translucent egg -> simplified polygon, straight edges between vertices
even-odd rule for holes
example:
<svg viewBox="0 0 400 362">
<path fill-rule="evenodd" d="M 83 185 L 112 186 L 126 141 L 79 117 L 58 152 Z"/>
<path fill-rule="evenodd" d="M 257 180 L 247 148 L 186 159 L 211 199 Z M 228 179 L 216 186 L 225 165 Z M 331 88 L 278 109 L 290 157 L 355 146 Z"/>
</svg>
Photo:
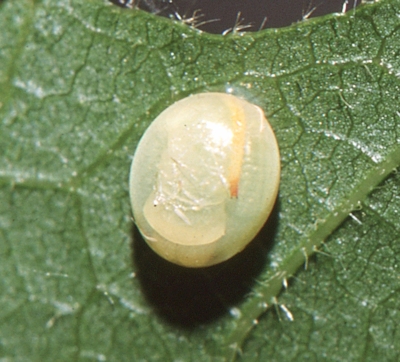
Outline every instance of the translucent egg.
<svg viewBox="0 0 400 362">
<path fill-rule="evenodd" d="M 239 252 L 254 238 L 266 221 L 273 208 L 278 192 L 280 176 L 280 159 L 278 146 L 274 133 L 261 108 L 235 96 L 222 93 L 203 93 L 190 96 L 175 103 L 162 112 L 147 129 L 139 143 L 133 159 L 130 175 L 130 195 L 134 218 L 139 230 L 150 247 L 161 256 L 171 262 L 188 267 L 202 267 L 214 265 L 230 258 Z"/>
</svg>

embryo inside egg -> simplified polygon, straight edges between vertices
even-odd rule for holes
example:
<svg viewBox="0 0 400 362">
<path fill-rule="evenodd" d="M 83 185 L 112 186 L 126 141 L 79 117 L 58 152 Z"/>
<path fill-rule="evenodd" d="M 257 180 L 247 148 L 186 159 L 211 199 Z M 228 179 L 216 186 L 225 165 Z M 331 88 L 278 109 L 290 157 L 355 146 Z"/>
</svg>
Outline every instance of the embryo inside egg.
<svg viewBox="0 0 400 362">
<path fill-rule="evenodd" d="M 174 104 L 161 113 L 149 127 L 140 141 L 131 167 L 130 186 L 131 201 L 136 224 L 150 247 L 162 256 L 175 263 L 191 267 L 207 266 L 226 260 L 244 248 L 264 224 L 274 204 L 279 184 L 279 153 L 275 137 L 260 108 L 242 99 L 224 93 L 204 93 L 188 97 Z"/>
</svg>

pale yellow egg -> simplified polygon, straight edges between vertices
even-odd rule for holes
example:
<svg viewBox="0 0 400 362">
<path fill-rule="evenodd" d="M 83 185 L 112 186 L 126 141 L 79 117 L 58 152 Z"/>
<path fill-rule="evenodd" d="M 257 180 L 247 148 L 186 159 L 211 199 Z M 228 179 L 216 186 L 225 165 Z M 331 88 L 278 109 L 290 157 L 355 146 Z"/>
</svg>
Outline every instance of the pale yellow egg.
<svg viewBox="0 0 400 362">
<path fill-rule="evenodd" d="M 150 247 L 162 257 L 174 263 L 188 267 L 201 267 L 210 266 L 226 260 L 238 253 L 254 238 L 266 221 L 272 210 L 277 196 L 280 178 L 280 159 L 278 146 L 274 133 L 261 108 L 233 95 L 221 93 L 202 93 L 187 97 L 175 103 L 162 112 L 148 128 L 139 143 L 133 159 L 130 175 L 130 195 L 134 218 L 139 230 Z"/>
</svg>

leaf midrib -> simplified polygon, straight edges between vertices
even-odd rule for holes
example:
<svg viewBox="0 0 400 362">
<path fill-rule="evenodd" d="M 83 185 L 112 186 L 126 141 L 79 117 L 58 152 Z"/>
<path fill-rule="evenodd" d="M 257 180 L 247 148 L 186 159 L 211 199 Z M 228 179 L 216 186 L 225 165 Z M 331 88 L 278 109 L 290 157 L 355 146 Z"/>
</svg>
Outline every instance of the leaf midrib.
<svg viewBox="0 0 400 362">
<path fill-rule="evenodd" d="M 371 192 L 397 168 L 400 166 L 400 146 L 396 146 L 387 156 L 385 160 L 372 167 L 363 179 L 353 188 L 351 193 L 329 213 L 325 219 L 317 221 L 301 239 L 297 247 L 292 251 L 290 255 L 283 260 L 280 267 L 270 279 L 262 283 L 257 295 L 248 300 L 243 306 L 241 315 L 237 321 L 237 326 L 232 333 L 228 336 L 225 349 L 225 354 L 228 361 L 233 361 L 241 346 L 251 330 L 256 325 L 255 321 L 272 305 L 276 303 L 276 298 L 282 289 L 285 281 L 296 273 L 296 272 L 303 264 L 307 265 L 307 261 L 318 249 L 329 235 L 342 224 L 352 211 L 357 210 Z"/>
</svg>

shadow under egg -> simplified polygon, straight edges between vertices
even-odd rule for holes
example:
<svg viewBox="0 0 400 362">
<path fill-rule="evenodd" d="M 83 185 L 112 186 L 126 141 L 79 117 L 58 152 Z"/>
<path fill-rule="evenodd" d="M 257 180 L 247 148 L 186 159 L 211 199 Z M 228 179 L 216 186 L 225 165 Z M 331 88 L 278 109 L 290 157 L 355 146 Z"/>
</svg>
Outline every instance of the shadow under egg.
<svg viewBox="0 0 400 362">
<path fill-rule="evenodd" d="M 132 228 L 132 258 L 137 279 L 148 302 L 154 309 L 157 315 L 171 324 L 187 329 L 193 329 L 200 325 L 210 323 L 228 313 L 230 309 L 240 303 L 251 290 L 257 278 L 268 261 L 268 256 L 274 240 L 277 228 L 279 209 L 279 197 L 268 220 L 252 242 L 241 252 L 225 262 L 207 268 L 187 268 L 172 263 L 157 255 L 146 243 L 135 225 Z"/>
</svg>

